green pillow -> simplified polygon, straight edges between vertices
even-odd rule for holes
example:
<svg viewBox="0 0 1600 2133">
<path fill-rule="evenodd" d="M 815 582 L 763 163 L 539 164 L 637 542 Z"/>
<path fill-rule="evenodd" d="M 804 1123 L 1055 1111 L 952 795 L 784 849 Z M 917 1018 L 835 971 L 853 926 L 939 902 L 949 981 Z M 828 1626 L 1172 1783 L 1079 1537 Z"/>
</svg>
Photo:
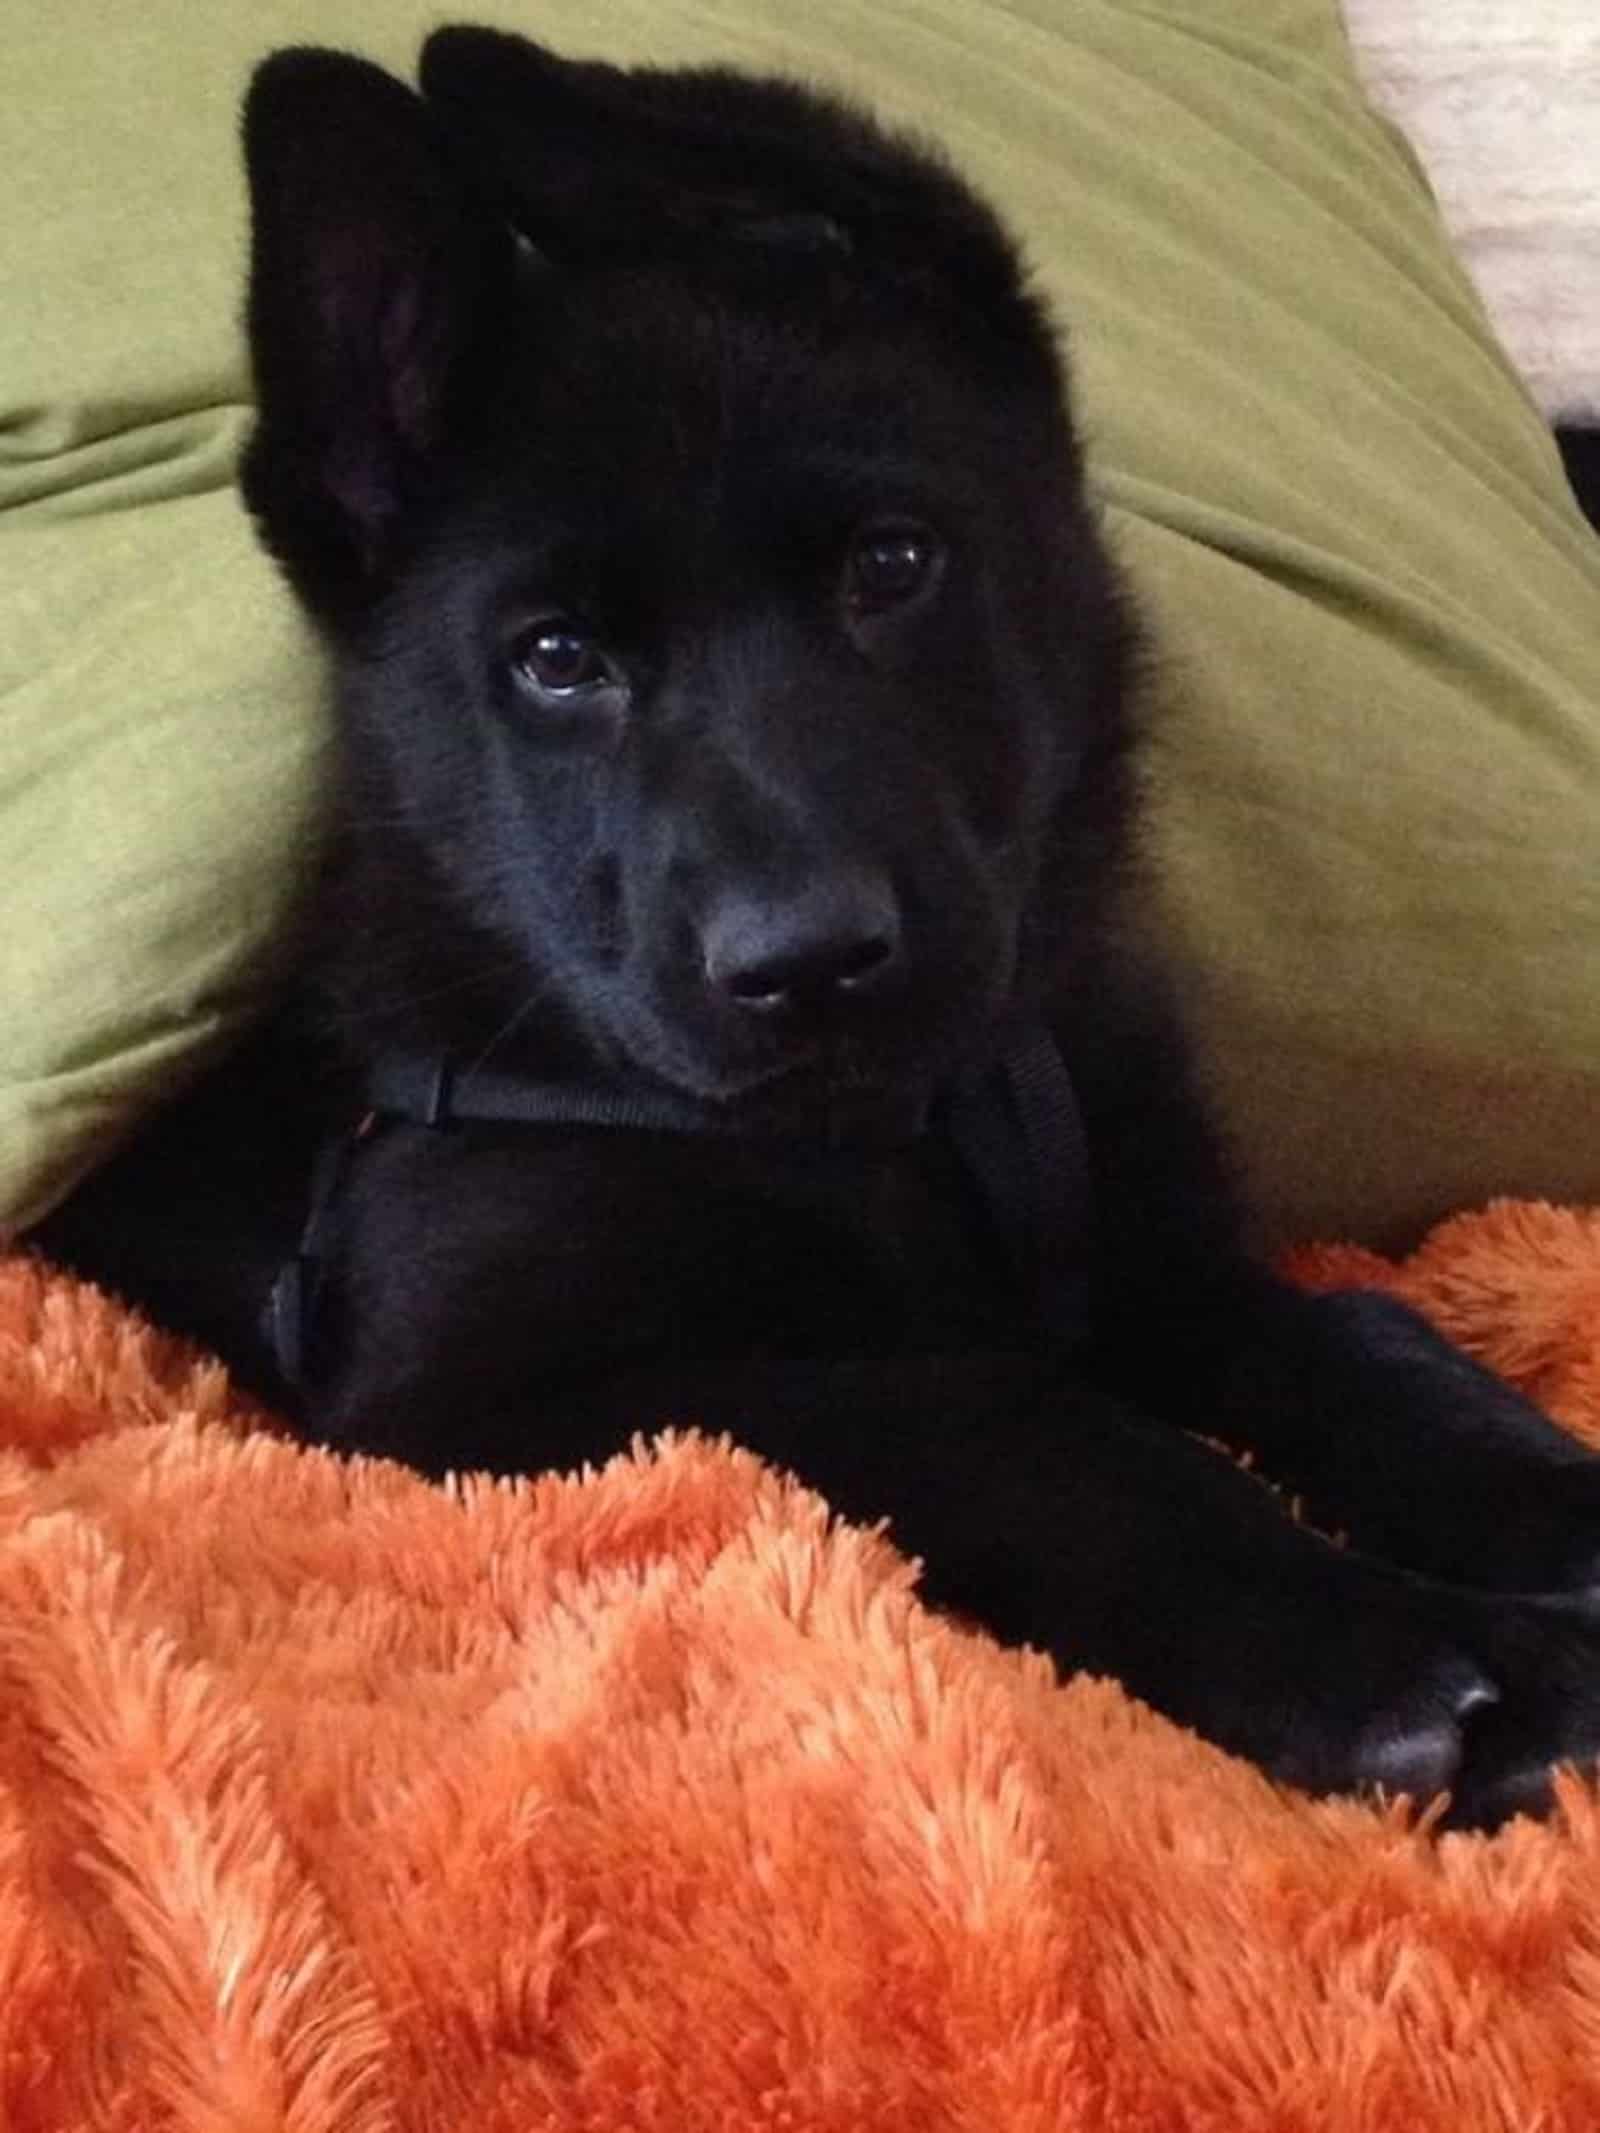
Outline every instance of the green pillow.
<svg viewBox="0 0 1600 2133">
<path fill-rule="evenodd" d="M 939 136 L 1008 212 L 1069 328 L 1098 482 L 1151 623 L 1146 911 L 1175 941 L 1199 1052 L 1271 1237 L 1344 1231 L 1392 1242 L 1448 1208 L 1500 1192 L 1599 1196 L 1600 992 L 1600 552 L 1569 502 L 1546 434 L 1488 331 L 1410 156 L 1359 97 L 1333 0 L 936 0 L 872 8 L 842 0 L 542 0 L 537 13 L 491 1 L 463 12 L 619 58 L 722 58 L 827 77 Z M 44 9 L 8 30 L 7 305 L 0 310 L 0 496 L 9 543 L 0 577 L 0 803 L 13 862 L 0 1064 L 0 1218 L 25 1223 L 234 1029 L 267 987 L 313 851 L 325 717 L 318 663 L 226 486 L 246 413 L 237 321 L 243 235 L 233 113 L 251 60 L 282 41 L 343 42 L 406 68 L 438 0 L 152 0 L 81 23 Z"/>
</svg>

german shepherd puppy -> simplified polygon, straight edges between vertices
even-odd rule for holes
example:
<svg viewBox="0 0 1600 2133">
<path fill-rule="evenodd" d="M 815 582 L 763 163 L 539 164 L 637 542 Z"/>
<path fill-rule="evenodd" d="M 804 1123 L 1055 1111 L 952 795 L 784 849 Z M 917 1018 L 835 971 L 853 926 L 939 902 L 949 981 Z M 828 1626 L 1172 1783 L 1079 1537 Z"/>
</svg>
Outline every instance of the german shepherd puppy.
<svg viewBox="0 0 1600 2133">
<path fill-rule="evenodd" d="M 1087 494 L 1054 332 L 995 216 L 935 154 L 790 81 L 565 62 L 523 39 L 457 27 L 427 41 L 417 93 L 354 56 L 281 51 L 255 77 L 244 129 L 254 218 L 249 316 L 260 408 L 243 494 L 336 665 L 341 764 L 329 862 L 308 942 L 305 1025 L 333 1050 L 331 1079 L 276 1044 L 224 1074 L 45 1227 L 44 1245 L 211 1341 L 318 1439 L 444 1469 L 577 1463 L 667 1420 L 727 1430 L 925 1558 L 928 1596 L 1130 1689 L 1275 1774 L 1311 1788 L 1451 1792 L 1462 1823 L 1545 1801 L 1552 1761 L 1600 1750 L 1600 1465 L 1401 1307 L 1371 1294 L 1298 1295 L 1250 1264 L 1151 955 L 1118 918 L 1135 792 L 1128 747 L 1137 632 Z M 1191 1430 L 1246 1454 L 1354 1545 L 1335 1547 Z"/>
</svg>

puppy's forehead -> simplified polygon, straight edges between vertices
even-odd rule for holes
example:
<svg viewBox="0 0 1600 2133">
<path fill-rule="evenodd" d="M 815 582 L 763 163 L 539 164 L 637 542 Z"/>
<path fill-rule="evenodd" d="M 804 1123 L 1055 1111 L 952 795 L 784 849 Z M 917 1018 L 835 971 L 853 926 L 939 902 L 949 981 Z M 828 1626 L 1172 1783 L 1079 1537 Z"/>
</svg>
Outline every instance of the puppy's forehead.
<svg viewBox="0 0 1600 2133">
<path fill-rule="evenodd" d="M 819 265 L 790 258 L 774 259 L 767 272 L 733 279 L 644 271 L 533 287 L 524 293 L 507 387 L 509 424 L 547 466 L 631 468 L 637 480 L 670 480 L 713 465 L 736 466 L 740 454 L 788 456 L 936 460 L 962 456 L 990 426 L 1006 393 L 982 371 L 957 328 L 943 330 Z"/>
</svg>

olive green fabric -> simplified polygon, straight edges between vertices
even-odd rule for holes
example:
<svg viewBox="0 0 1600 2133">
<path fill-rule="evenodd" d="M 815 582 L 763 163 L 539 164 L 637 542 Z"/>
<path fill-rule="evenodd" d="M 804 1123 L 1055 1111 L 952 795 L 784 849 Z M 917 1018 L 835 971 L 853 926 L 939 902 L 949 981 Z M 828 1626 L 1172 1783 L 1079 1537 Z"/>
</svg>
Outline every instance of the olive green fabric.
<svg viewBox="0 0 1600 2133">
<path fill-rule="evenodd" d="M 1600 548 L 1581 527 L 1536 414 L 1496 349 L 1408 155 L 1358 98 L 1333 0 L 882 0 L 548 0 L 464 9 L 574 50 L 665 60 L 716 56 L 833 79 L 942 138 L 1009 213 L 1069 327 L 1098 481 L 1151 622 L 1147 903 L 1176 944 L 1205 1065 L 1271 1236 L 1340 1230 L 1387 1241 L 1491 1192 L 1600 1195 Z M 319 665 L 226 488 L 247 397 L 236 323 L 243 232 L 233 113 L 251 59 L 280 41 L 344 42 L 404 68 L 440 8 L 413 0 L 144 0 L 139 9 L 37 10 L 7 27 L 0 336 L 0 798 L 12 901 L 0 937 L 0 1215 L 24 1221 L 228 1030 L 264 985 L 312 850 L 325 716 Z"/>
</svg>

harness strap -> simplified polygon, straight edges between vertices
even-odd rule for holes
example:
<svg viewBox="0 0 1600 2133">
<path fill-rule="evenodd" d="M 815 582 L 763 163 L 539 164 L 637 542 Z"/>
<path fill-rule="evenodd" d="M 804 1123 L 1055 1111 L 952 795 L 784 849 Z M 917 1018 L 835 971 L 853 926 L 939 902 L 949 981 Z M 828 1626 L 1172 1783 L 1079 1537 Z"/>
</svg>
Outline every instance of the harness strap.
<svg viewBox="0 0 1600 2133">
<path fill-rule="evenodd" d="M 484 1067 L 460 1068 L 446 1058 L 388 1054 L 374 1062 L 365 1081 L 367 1100 L 374 1111 L 436 1128 L 459 1122 L 580 1125 L 617 1129 L 749 1137 L 753 1129 L 736 1117 L 728 1118 L 689 1097 L 664 1088 L 621 1092 L 573 1083 L 541 1080 Z M 924 1094 L 910 1093 L 864 1107 L 851 1118 L 851 1133 L 888 1143 L 916 1138 L 925 1126 L 929 1102 Z"/>
<path fill-rule="evenodd" d="M 298 1388 L 305 1382 L 310 1341 L 318 1311 L 326 1257 L 325 1230 L 337 1195 L 361 1142 L 367 1138 L 374 1122 L 370 1112 L 356 1127 L 330 1136 L 320 1147 L 312 1170 L 304 1224 L 293 1255 L 285 1261 L 274 1278 L 263 1313 L 263 1327 L 279 1372 L 289 1387 Z"/>
<path fill-rule="evenodd" d="M 1027 1029 L 994 1064 L 965 1075 L 944 1092 L 933 1113 L 934 1129 L 946 1131 L 978 1194 L 1041 1333 L 1054 1345 L 1072 1344 L 1088 1332 L 1088 1257 L 1092 1194 L 1087 1142 L 1073 1086 L 1058 1046 L 1042 1025 Z M 325 1225 L 350 1163 L 377 1115 L 443 1130 L 459 1122 L 584 1125 L 609 1129 L 732 1134 L 746 1130 L 665 1089 L 630 1095 L 525 1079 L 484 1069 L 458 1073 L 446 1059 L 391 1055 L 374 1063 L 366 1088 L 371 1111 L 358 1129 L 329 1140 L 317 1159 L 300 1246 L 272 1284 L 265 1326 L 280 1370 L 289 1386 L 302 1384 L 325 1260 Z M 930 1104 L 916 1097 L 902 1100 L 865 1129 L 880 1146 L 912 1141 L 929 1128 Z"/>
<path fill-rule="evenodd" d="M 1089 1328 L 1088 1262 L 1091 1238 L 1092 1190 L 1087 1138 L 1072 1082 L 1058 1045 L 1042 1025 L 1024 1032 L 993 1067 L 956 1085 L 942 1108 L 942 1122 L 982 1198 L 1019 1283 L 1029 1290 L 1037 1324 L 1053 1343 L 1071 1344 L 1086 1336 Z"/>
</svg>

